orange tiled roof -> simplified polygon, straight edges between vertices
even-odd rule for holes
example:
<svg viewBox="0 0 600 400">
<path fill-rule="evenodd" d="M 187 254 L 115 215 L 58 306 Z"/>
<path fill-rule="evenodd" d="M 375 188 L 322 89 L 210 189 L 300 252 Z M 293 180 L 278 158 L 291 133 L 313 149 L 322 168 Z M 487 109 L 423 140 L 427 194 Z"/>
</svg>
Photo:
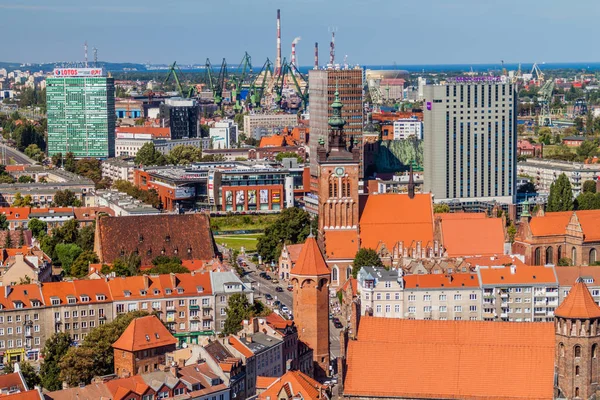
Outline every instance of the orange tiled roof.
<svg viewBox="0 0 600 400">
<path fill-rule="evenodd" d="M 44 303 L 48 305 L 52 304 L 52 299 L 59 299 L 61 305 L 69 304 L 69 300 L 74 298 L 75 304 L 87 304 L 102 303 L 112 301 L 112 298 L 109 287 L 106 281 L 101 279 L 94 280 L 78 280 L 46 283 L 42 284 L 42 292 Z M 81 299 L 86 296 L 90 299 L 85 302 Z"/>
<path fill-rule="evenodd" d="M 356 278 L 350 277 L 344 284 L 339 291 L 346 291 L 349 286 L 351 286 L 353 296 L 354 294 L 355 296 L 358 292 L 358 282 Z"/>
<path fill-rule="evenodd" d="M 588 286 L 600 286 L 600 266 L 571 266 L 567 267 L 556 267 L 555 269 L 558 280 L 560 286 L 574 286 L 579 278 L 583 278 L 592 279 L 592 283 L 588 283 Z"/>
<path fill-rule="evenodd" d="M 300 255 L 303 245 L 304 244 L 294 244 L 290 245 L 286 245 L 286 248 L 288 252 L 290 260 L 294 263 L 297 261 Z"/>
<path fill-rule="evenodd" d="M 330 273 L 316 241 L 313 236 L 309 236 L 306 240 L 303 246 L 298 260 L 289 273 L 295 275 L 308 276 L 329 275 Z"/>
<path fill-rule="evenodd" d="M 500 218 L 469 218 L 459 219 L 451 218 L 449 219 L 443 216 L 441 222 L 443 245 L 449 257 L 495 255 L 504 253 L 504 245 L 505 241 L 503 225 L 503 220 Z"/>
<path fill-rule="evenodd" d="M 325 238 L 325 251 L 328 259 L 354 259 L 359 248 L 358 234 L 357 234 L 356 230 L 339 230 L 326 230 L 324 234 Z"/>
<path fill-rule="evenodd" d="M 108 207 L 73 207 L 73 211 L 77 220 L 95 220 L 99 213 L 105 213 L 111 216 L 115 215 L 114 211 Z"/>
<path fill-rule="evenodd" d="M 11 221 L 16 220 L 28 220 L 30 212 L 30 207 L 0 207 L 0 213 L 5 215 L 7 220 Z"/>
<path fill-rule="evenodd" d="M 4 400 L 42 400 L 43 398 L 38 391 L 39 390 L 29 390 L 27 391 L 11 394 L 0 396 Z"/>
<path fill-rule="evenodd" d="M 470 257 L 463 259 L 473 267 L 478 266 L 501 266 L 509 264 L 519 266 L 523 266 L 527 265 L 517 257 L 513 255 L 500 255 L 496 256 L 488 256 Z"/>
<path fill-rule="evenodd" d="M 479 267 L 479 273 L 482 285 L 515 284 L 539 284 L 550 283 L 555 284 L 557 280 L 552 267 L 540 266 L 519 266 L 515 267 Z"/>
<path fill-rule="evenodd" d="M 571 288 L 567 296 L 559 306 L 555 309 L 555 315 L 560 317 L 569 318 L 587 319 L 594 318 L 600 318 L 600 308 L 594 300 L 586 285 L 583 281 L 579 280 Z"/>
<path fill-rule="evenodd" d="M 454 220 L 475 219 L 484 219 L 488 216 L 484 213 L 474 213 L 459 212 L 457 213 L 439 213 L 435 214 L 436 218 L 439 218 L 443 220 Z"/>
<path fill-rule="evenodd" d="M 279 393 L 283 390 L 288 394 L 288 398 L 301 398 L 305 400 L 318 399 L 322 398 L 322 392 L 325 386 L 319 383 L 307 375 L 299 371 L 289 371 L 279 378 L 273 378 L 257 377 L 257 389 L 259 379 L 261 379 L 261 384 L 266 383 L 267 380 L 274 379 L 274 380 L 265 391 L 258 395 L 258 399 L 280 399 Z"/>
<path fill-rule="evenodd" d="M 542 216 L 534 216 L 529 223 L 531 231 L 534 236 L 549 236 L 564 235 L 566 231 L 567 226 L 575 213 L 581 225 L 584 235 L 584 242 L 600 240 L 600 210 L 581 210 L 579 211 L 549 212 Z"/>
<path fill-rule="evenodd" d="M 38 301 L 40 302 L 39 306 L 44 305 L 42 295 L 39 285 L 33 284 L 24 284 L 26 285 L 5 286 L 0 288 L 0 304 L 2 305 L 2 309 L 7 310 L 17 309 L 16 304 L 23 303 L 23 308 L 29 308 L 33 307 L 33 302 Z M 8 296 L 5 295 L 8 291 Z"/>
<path fill-rule="evenodd" d="M 379 243 L 383 241 L 390 250 L 400 241 L 404 242 L 404 246 L 408 246 L 414 241 L 421 241 L 423 246 L 433 242 L 433 221 L 432 200 L 430 194 L 416 194 L 412 200 L 407 194 L 377 194 L 368 196 L 365 206 L 360 219 L 360 232 L 361 247 L 375 249 L 379 247 Z"/>
<path fill-rule="evenodd" d="M 275 329 L 284 329 L 289 326 L 293 325 L 293 321 L 284 318 L 278 314 L 274 313 L 271 313 L 265 317 L 266 323 L 271 326 Z"/>
<path fill-rule="evenodd" d="M 474 321 L 435 321 L 362 317 L 359 326 L 357 340 L 348 341 L 347 373 L 344 385 L 345 394 L 364 397 L 429 398 L 490 400 L 495 399 L 553 399 L 555 339 L 553 323 L 525 323 Z M 401 358 L 389 356 L 394 354 L 403 354 Z"/>
<path fill-rule="evenodd" d="M 119 277 L 110 279 L 108 283 L 112 297 L 116 300 L 151 298 L 154 297 L 171 297 L 195 295 L 195 296 L 212 294 L 212 288 L 209 273 L 195 273 L 193 274 L 174 274 L 152 275 L 125 277 Z"/>
<path fill-rule="evenodd" d="M 243 344 L 238 338 L 234 336 L 230 336 L 229 339 L 229 344 L 246 358 L 254 356 L 254 353 Z"/>
<path fill-rule="evenodd" d="M 0 375 L 0 389 L 5 388 L 9 388 L 14 387 L 20 389 L 18 390 L 24 391 L 26 387 L 25 383 L 18 372 L 8 373 L 9 374 Z"/>
<path fill-rule="evenodd" d="M 261 138 L 259 146 L 260 148 L 271 147 L 281 147 L 284 145 L 285 139 L 283 136 L 279 135 L 274 135 L 272 136 L 266 136 Z"/>
<path fill-rule="evenodd" d="M 404 286 L 406 289 L 425 288 L 437 288 L 442 287 L 451 288 L 474 287 L 479 287 L 479 280 L 475 274 L 463 273 L 455 273 L 450 275 L 440 274 L 424 274 L 404 275 Z"/>
<path fill-rule="evenodd" d="M 122 133 L 145 134 L 151 134 L 155 138 L 170 138 L 171 136 L 170 132 L 170 128 L 166 127 L 167 128 L 159 127 L 146 127 L 148 126 L 141 127 L 117 127 L 115 130 L 116 133 Z"/>
<path fill-rule="evenodd" d="M 265 389 L 267 388 L 276 381 L 279 379 L 276 377 L 257 376 L 256 379 L 256 388 L 259 389 Z"/>
<path fill-rule="evenodd" d="M 131 377 L 127 378 L 116 379 L 105 382 L 106 386 L 113 395 L 114 400 L 119 400 L 123 399 L 131 392 L 132 392 L 141 396 L 143 394 L 150 388 L 139 374 Z"/>
<path fill-rule="evenodd" d="M 151 315 L 134 319 L 119 338 L 112 346 L 117 349 L 125 350 L 130 352 L 177 344 L 177 340 L 156 316 Z"/>
</svg>

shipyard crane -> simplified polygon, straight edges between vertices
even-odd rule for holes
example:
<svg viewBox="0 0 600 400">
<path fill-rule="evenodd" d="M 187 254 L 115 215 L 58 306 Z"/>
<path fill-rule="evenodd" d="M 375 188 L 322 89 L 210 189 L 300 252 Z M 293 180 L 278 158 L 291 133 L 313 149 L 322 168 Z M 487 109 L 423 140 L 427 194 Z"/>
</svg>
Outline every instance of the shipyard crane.
<svg viewBox="0 0 600 400">
<path fill-rule="evenodd" d="M 233 108 L 236 113 L 242 112 L 242 106 L 240 103 L 240 94 L 244 81 L 247 79 L 248 75 L 252 73 L 252 68 L 251 59 L 250 55 L 246 52 L 238 68 L 239 72 L 241 69 L 241 75 L 232 77 L 232 84 L 231 101 L 234 103 Z"/>
<path fill-rule="evenodd" d="M 284 56 L 282 63 L 281 70 L 280 74 L 276 75 L 273 84 L 273 86 L 269 92 L 273 98 L 273 102 L 278 106 L 276 107 L 281 108 L 281 104 L 283 99 L 282 94 L 283 96 L 283 88 L 285 83 L 285 79 L 287 75 L 290 71 L 289 64 Z"/>
<path fill-rule="evenodd" d="M 552 95 L 554 88 L 554 80 L 547 80 L 544 84 L 540 90 L 538 100 L 541 106 L 541 109 L 538 121 L 539 126 L 552 126 L 552 116 L 551 112 L 550 107 L 552 100 Z"/>
<path fill-rule="evenodd" d="M 545 77 L 544 73 L 542 72 L 537 64 L 538 63 L 534 63 L 531 71 L 532 76 L 535 74 L 537 77 L 537 81 L 538 85 L 544 83 Z"/>
<path fill-rule="evenodd" d="M 211 63 L 209 59 L 206 60 L 206 65 L 207 81 L 210 89 L 213 93 L 213 99 L 215 104 L 220 107 L 222 103 L 223 99 L 223 90 L 225 82 L 225 78 L 227 77 L 227 66 L 225 58 L 223 58 L 220 71 L 216 77 Z"/>
<path fill-rule="evenodd" d="M 253 79 L 250 85 L 249 92 L 250 106 L 253 108 L 259 107 L 261 103 L 265 89 L 268 80 L 273 78 L 273 65 L 269 59 L 267 59 L 263 66 L 257 75 L 255 79 Z M 262 77 L 262 83 L 257 84 Z"/>
<path fill-rule="evenodd" d="M 187 92 L 184 92 L 183 88 L 179 77 L 183 75 L 179 67 L 175 62 L 169 67 L 169 71 L 166 78 L 163 83 L 163 85 L 167 83 L 172 76 L 174 77 L 176 84 L 177 89 L 181 97 L 186 98 L 191 98 L 195 89 L 192 85 Z"/>
<path fill-rule="evenodd" d="M 309 100 L 308 91 L 309 87 L 308 85 L 308 81 L 304 75 L 300 72 L 294 64 L 291 65 L 292 71 L 292 79 L 293 81 L 299 96 L 301 99 L 301 103 L 300 108 L 304 110 L 308 109 L 308 104 Z M 302 91 L 296 76 L 299 76 L 306 84 L 303 92 Z"/>
</svg>

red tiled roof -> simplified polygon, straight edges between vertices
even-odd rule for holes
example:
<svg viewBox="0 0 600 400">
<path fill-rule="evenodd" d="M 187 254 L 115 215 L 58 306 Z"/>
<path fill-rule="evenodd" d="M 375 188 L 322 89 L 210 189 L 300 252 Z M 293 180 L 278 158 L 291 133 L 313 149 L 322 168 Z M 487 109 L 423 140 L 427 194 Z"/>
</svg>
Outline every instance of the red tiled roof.
<svg viewBox="0 0 600 400">
<path fill-rule="evenodd" d="M 586 285 L 583 281 L 579 280 L 571 288 L 567 296 L 560 305 L 556 308 L 555 313 L 556 316 L 567 318 L 587 319 L 596 318 L 600 318 L 600 308 L 593 298 Z"/>
<path fill-rule="evenodd" d="M 593 281 L 586 284 L 589 286 L 600 286 L 600 266 L 580 266 L 558 267 L 555 268 L 558 281 L 560 286 L 574 286 L 579 278 L 590 279 Z"/>
<path fill-rule="evenodd" d="M 306 240 L 303 246 L 298 260 L 289 273 L 293 275 L 310 276 L 329 275 L 330 273 L 316 241 L 313 236 L 309 236 Z"/>
<path fill-rule="evenodd" d="M 28 391 L 17 393 L 0 396 L 3 400 L 42 400 L 43 398 L 37 390 L 28 390 Z"/>
<path fill-rule="evenodd" d="M 177 344 L 177 340 L 156 316 L 151 315 L 134 319 L 119 338 L 112 346 L 117 349 L 129 351 L 130 352 Z"/>
<path fill-rule="evenodd" d="M 444 215 L 441 220 L 441 225 L 443 245 L 449 257 L 473 256 L 479 256 L 503 254 L 505 239 L 503 225 L 503 220 L 500 218 L 470 218 L 458 219 L 452 218 L 448 219 Z"/>
<path fill-rule="evenodd" d="M 28 220 L 30 212 L 30 207 L 0 207 L 0 213 L 5 215 L 8 221 L 21 220 Z"/>
<path fill-rule="evenodd" d="M 293 325 L 293 321 L 284 318 L 278 314 L 277 314 L 273 312 L 271 313 L 265 317 L 266 323 L 271 326 L 275 329 L 284 329 L 289 326 Z"/>
<path fill-rule="evenodd" d="M 488 256 L 470 257 L 463 259 L 473 267 L 478 266 L 499 266 L 508 265 L 524 266 L 527 265 L 517 257 L 513 255 L 500 255 L 496 256 Z"/>
<path fill-rule="evenodd" d="M 555 284 L 557 281 L 553 267 L 541 266 L 518 266 L 514 267 L 479 267 L 479 273 L 482 285 L 515 284 L 537 284 L 550 283 Z"/>
<path fill-rule="evenodd" d="M 119 400 L 123 399 L 131 392 L 135 393 L 141 396 L 143 394 L 150 388 L 139 374 L 131 377 L 127 378 L 116 379 L 105 382 L 105 384 L 108 389 L 113 395 L 113 400 Z"/>
<path fill-rule="evenodd" d="M 21 379 L 21 375 L 17 372 L 13 372 L 8 374 L 0 375 L 0 389 L 7 388 L 16 388 L 19 390 L 23 391 L 27 388 L 25 382 Z"/>
<path fill-rule="evenodd" d="M 159 127 L 148 127 L 117 127 L 115 130 L 116 133 L 122 133 L 145 134 L 151 134 L 155 138 L 170 138 L 171 136 L 170 132 L 170 128 L 166 127 L 167 128 Z"/>
<path fill-rule="evenodd" d="M 340 230 L 336 229 L 334 230 L 326 230 L 324 234 L 325 238 L 325 251 L 328 259 L 354 259 L 359 248 L 359 238 L 356 230 Z"/>
<path fill-rule="evenodd" d="M 75 214 L 75 218 L 78 220 L 95 220 L 99 213 L 105 213 L 111 216 L 115 215 L 114 211 L 108 207 L 74 207 L 73 210 Z"/>
<path fill-rule="evenodd" d="M 288 252 L 290 260 L 294 263 L 297 261 L 300 255 L 302 248 L 303 244 L 293 244 L 289 245 L 285 245 Z"/>
<path fill-rule="evenodd" d="M 350 277 L 344 284 L 340 289 L 339 291 L 345 291 L 347 290 L 349 286 L 351 286 L 352 294 L 355 295 L 358 293 L 358 282 L 356 278 Z"/>
<path fill-rule="evenodd" d="M 281 147 L 284 145 L 285 139 L 283 136 L 279 135 L 274 135 L 272 136 L 266 136 L 261 138 L 259 146 L 260 148 L 271 147 Z"/>
<path fill-rule="evenodd" d="M 568 224 L 573 216 L 575 214 L 581 225 L 584 235 L 584 241 L 587 242 L 600 240 L 600 210 L 581 210 L 577 211 L 549 212 L 542 216 L 534 216 L 529 223 L 531 231 L 534 236 L 551 236 L 564 235 Z"/>
<path fill-rule="evenodd" d="M 199 296 L 204 296 L 212 294 L 212 288 L 209 273 L 195 273 L 193 274 L 176 274 L 150 275 L 126 277 L 117 277 L 109 280 L 108 283 L 112 297 L 116 300 L 123 300 L 128 299 L 133 300 L 137 299 L 158 297 Z M 179 293 L 177 289 L 182 289 L 182 293 Z M 168 289 L 170 290 L 170 294 L 167 293 Z"/>
<path fill-rule="evenodd" d="M 300 398 L 305 400 L 318 399 L 323 398 L 322 393 L 325 387 L 325 386 L 316 381 L 307 375 L 299 371 L 289 371 L 279 378 L 275 378 L 257 377 L 257 389 L 259 380 L 260 378 L 263 385 L 269 380 L 274 379 L 274 380 L 265 391 L 258 395 L 258 399 L 280 399 L 279 393 L 284 389 L 287 393 L 288 398 Z"/>
<path fill-rule="evenodd" d="M 414 241 L 421 241 L 423 246 L 433 242 L 433 221 L 432 200 L 430 194 L 416 194 L 412 200 L 407 194 L 377 194 L 368 196 L 365 206 L 360 219 L 360 231 L 361 247 L 377 249 L 380 242 L 384 242 L 390 251 L 401 240 L 406 248 Z"/>
<path fill-rule="evenodd" d="M 476 219 L 484 219 L 488 216 L 484 213 L 474 213 L 459 212 L 455 213 L 435 213 L 436 218 L 439 218 L 445 221 L 449 220 L 453 220 Z"/>
<path fill-rule="evenodd" d="M 528 323 L 473 321 L 437 321 L 363 317 L 359 326 L 357 340 L 348 341 L 347 373 L 344 385 L 344 393 L 351 396 L 401 398 L 483 399 L 553 399 L 555 339 L 553 323 Z M 402 353 L 402 357 L 391 356 Z"/>
<path fill-rule="evenodd" d="M 238 338 L 234 336 L 230 336 L 229 339 L 229 344 L 246 358 L 254 356 L 254 353 L 243 344 Z"/>
<path fill-rule="evenodd" d="M 8 310 L 16 309 L 15 304 L 22 303 L 24 308 L 31 308 L 33 301 L 40 301 L 40 306 L 44 304 L 42 294 L 39 286 L 35 284 L 23 284 L 25 285 L 5 286 L 0 288 L 0 303 L 3 309 Z M 8 296 L 5 295 L 8 291 Z"/>
<path fill-rule="evenodd" d="M 449 275 L 439 274 L 424 274 L 404 275 L 404 286 L 407 289 L 422 288 L 437 288 L 442 287 L 451 288 L 474 287 L 479 287 L 479 280 L 475 274 L 463 273 L 454 273 Z"/>
<path fill-rule="evenodd" d="M 276 381 L 279 379 L 276 377 L 257 376 L 256 379 L 256 388 L 259 389 L 265 389 L 267 388 Z"/>
</svg>

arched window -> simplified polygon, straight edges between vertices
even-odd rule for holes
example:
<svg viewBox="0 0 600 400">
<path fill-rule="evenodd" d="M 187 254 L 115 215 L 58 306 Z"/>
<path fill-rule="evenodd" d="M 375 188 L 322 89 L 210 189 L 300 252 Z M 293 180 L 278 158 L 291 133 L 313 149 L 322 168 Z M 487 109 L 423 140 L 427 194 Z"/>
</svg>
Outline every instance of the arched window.
<svg viewBox="0 0 600 400">
<path fill-rule="evenodd" d="M 580 368 L 581 367 L 577 366 L 575 368 L 575 375 L 578 376 L 579 376 L 580 372 Z"/>
<path fill-rule="evenodd" d="M 596 263 L 597 259 L 597 254 L 596 249 L 591 249 L 589 253 L 589 265 L 592 265 Z"/>
<path fill-rule="evenodd" d="M 346 275 L 346 279 L 349 279 L 351 277 L 352 273 L 352 267 L 348 266 L 350 267 L 347 267 Z"/>
<path fill-rule="evenodd" d="M 575 397 L 579 397 L 579 387 L 576 387 L 575 390 Z"/>
<path fill-rule="evenodd" d="M 581 346 L 577 345 L 574 348 L 574 353 L 575 357 L 581 357 Z"/>
<path fill-rule="evenodd" d="M 572 247 L 571 253 L 571 257 L 572 263 L 570 264 L 574 266 L 577 265 L 576 252 L 576 248 L 574 247 Z"/>
<path fill-rule="evenodd" d="M 558 246 L 557 251 L 557 261 L 561 259 L 562 257 L 562 246 Z"/>
<path fill-rule="evenodd" d="M 338 271 L 337 267 L 334 267 L 332 270 L 332 281 L 337 281 L 338 279 Z"/>
<path fill-rule="evenodd" d="M 541 265 L 541 249 L 542 248 L 538 247 L 535 249 L 534 256 L 534 265 Z"/>
<path fill-rule="evenodd" d="M 591 351 L 592 353 L 592 358 L 597 358 L 598 352 L 598 346 L 597 344 L 593 344 L 592 347 Z"/>
<path fill-rule="evenodd" d="M 565 344 L 561 343 L 559 345 L 559 351 L 560 357 L 564 357 L 565 355 L 565 350 L 564 345 Z"/>
<path fill-rule="evenodd" d="M 547 247 L 549 248 L 546 248 L 545 257 L 546 255 L 546 264 L 553 264 L 553 248 L 551 247 Z"/>
</svg>

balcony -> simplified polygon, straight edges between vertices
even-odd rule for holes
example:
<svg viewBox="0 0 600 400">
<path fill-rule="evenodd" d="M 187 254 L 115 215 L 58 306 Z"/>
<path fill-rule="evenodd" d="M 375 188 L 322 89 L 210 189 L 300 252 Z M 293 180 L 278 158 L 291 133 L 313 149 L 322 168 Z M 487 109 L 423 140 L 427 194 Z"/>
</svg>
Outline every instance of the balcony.
<svg viewBox="0 0 600 400">
<path fill-rule="evenodd" d="M 211 320 L 213 319 L 212 315 L 208 314 L 203 314 L 202 317 L 203 320 Z"/>
<path fill-rule="evenodd" d="M 500 316 L 502 318 L 508 318 L 508 313 L 501 313 Z"/>
<path fill-rule="evenodd" d="M 509 296 L 509 294 L 505 292 L 501 292 L 500 294 L 501 298 L 508 298 Z"/>
<path fill-rule="evenodd" d="M 554 316 L 554 311 L 548 311 L 546 314 L 547 316 L 552 317 Z"/>
<path fill-rule="evenodd" d="M 546 292 L 542 290 L 543 291 L 536 291 L 534 292 L 534 296 L 539 297 L 545 297 L 547 293 Z"/>
<path fill-rule="evenodd" d="M 507 308 L 508 307 L 508 303 L 504 301 L 501 303 L 501 307 L 503 308 Z"/>
<path fill-rule="evenodd" d="M 175 310 L 175 306 L 166 306 L 166 310 L 169 311 L 173 311 Z"/>
<path fill-rule="evenodd" d="M 551 292 L 547 292 L 545 293 L 546 297 L 555 297 L 557 298 L 559 294 L 558 295 L 558 291 L 553 291 Z"/>
<path fill-rule="evenodd" d="M 202 308 L 205 309 L 212 309 L 212 306 L 210 304 L 204 305 L 203 303 Z"/>
<path fill-rule="evenodd" d="M 543 301 L 535 301 L 534 305 L 535 304 L 537 306 L 546 306 L 547 302 L 545 300 Z"/>
<path fill-rule="evenodd" d="M 534 310 L 534 314 L 539 315 L 546 315 L 546 311 L 544 310 Z"/>
</svg>

